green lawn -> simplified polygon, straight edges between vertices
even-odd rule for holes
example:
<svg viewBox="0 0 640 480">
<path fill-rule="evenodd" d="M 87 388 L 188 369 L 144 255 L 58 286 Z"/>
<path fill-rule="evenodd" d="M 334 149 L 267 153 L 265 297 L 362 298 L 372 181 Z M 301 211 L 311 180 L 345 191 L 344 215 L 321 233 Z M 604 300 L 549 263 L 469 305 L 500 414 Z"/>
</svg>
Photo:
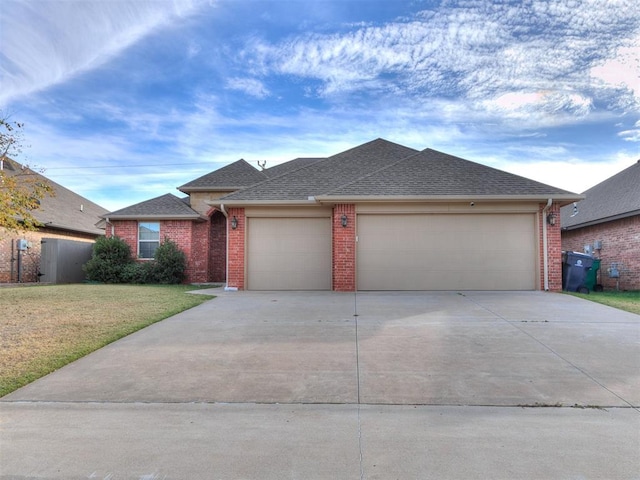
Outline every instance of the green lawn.
<svg viewBox="0 0 640 480">
<path fill-rule="evenodd" d="M 571 294 L 581 298 L 610 306 L 633 313 L 640 314 L 640 291 L 608 291 L 604 292 L 593 292 L 586 294 L 573 293 Z"/>
<path fill-rule="evenodd" d="M 212 298 L 205 295 L 196 295 L 185 293 L 197 287 L 185 285 L 107 285 L 76 284 L 24 287 L 0 287 L 0 393 L 0 397 L 110 343 L 158 321 L 200 304 Z"/>
</svg>

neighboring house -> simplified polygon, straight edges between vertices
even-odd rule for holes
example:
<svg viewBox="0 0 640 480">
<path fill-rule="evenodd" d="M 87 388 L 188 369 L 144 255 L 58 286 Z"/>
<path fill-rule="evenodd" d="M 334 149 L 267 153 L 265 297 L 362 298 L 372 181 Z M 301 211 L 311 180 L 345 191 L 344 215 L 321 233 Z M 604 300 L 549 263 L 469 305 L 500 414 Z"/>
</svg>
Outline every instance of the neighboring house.
<svg viewBox="0 0 640 480">
<path fill-rule="evenodd" d="M 0 283 L 29 282 L 38 282 L 41 267 L 41 240 L 47 238 L 85 242 L 94 242 L 97 237 L 104 234 L 104 231 L 96 226 L 107 210 L 85 198 L 50 180 L 37 172 L 29 171 L 29 175 L 36 175 L 52 187 L 54 196 L 47 195 L 41 199 L 39 208 L 31 213 L 42 225 L 34 232 L 12 233 L 0 228 Z M 1 166 L 7 175 L 16 175 L 24 167 L 11 159 L 4 159 Z"/>
<path fill-rule="evenodd" d="M 579 195 L 430 149 L 419 151 L 381 139 L 377 139 L 328 158 L 298 159 L 259 172 L 243 159 L 179 187 L 189 198 L 181 199 L 169 194 L 105 215 L 107 235 L 116 235 L 126 240 L 141 259 L 153 255 L 153 250 L 165 237 L 176 241 L 187 255 L 189 282 L 221 281 L 232 289 L 269 290 L 561 290 L 562 283 L 560 229 L 555 220 L 561 206 L 584 198 Z"/>
<path fill-rule="evenodd" d="M 601 260 L 601 268 L 598 280 L 606 289 L 640 290 L 640 161 L 584 192 L 585 199 L 561 209 L 562 247 L 564 251 L 574 251 L 591 253 Z"/>
</svg>

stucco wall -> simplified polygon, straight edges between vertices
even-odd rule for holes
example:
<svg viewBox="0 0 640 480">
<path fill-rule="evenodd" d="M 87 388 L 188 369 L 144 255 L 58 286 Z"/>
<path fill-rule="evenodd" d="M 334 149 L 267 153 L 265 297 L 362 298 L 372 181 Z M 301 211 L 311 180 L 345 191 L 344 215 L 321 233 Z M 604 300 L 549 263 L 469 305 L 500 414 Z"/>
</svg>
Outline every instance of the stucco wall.
<svg viewBox="0 0 640 480">
<path fill-rule="evenodd" d="M 573 230 L 562 230 L 562 250 L 567 251 L 574 251 L 583 252 L 585 244 L 593 246 L 596 241 L 602 241 L 602 249 L 593 251 L 596 257 L 601 259 L 601 269 L 598 282 L 602 284 L 605 289 L 640 290 L 640 215 Z M 608 271 L 612 263 L 618 263 L 620 275 L 618 280 L 609 277 Z"/>
</svg>

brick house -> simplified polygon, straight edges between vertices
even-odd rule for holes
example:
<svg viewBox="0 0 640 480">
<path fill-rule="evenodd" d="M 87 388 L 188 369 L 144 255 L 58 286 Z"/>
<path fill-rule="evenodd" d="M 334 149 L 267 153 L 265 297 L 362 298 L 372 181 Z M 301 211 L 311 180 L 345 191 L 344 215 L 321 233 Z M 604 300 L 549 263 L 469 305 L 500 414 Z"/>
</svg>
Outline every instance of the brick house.
<svg viewBox="0 0 640 480">
<path fill-rule="evenodd" d="M 563 251 L 575 251 L 592 253 L 601 260 L 601 269 L 598 281 L 607 289 L 640 290 L 640 161 L 584 192 L 585 198 L 574 205 L 569 205 L 561 208 L 562 246 Z"/>
<path fill-rule="evenodd" d="M 54 191 L 54 196 L 45 196 L 40 202 L 39 208 L 31 213 L 41 225 L 35 232 L 26 232 L 12 233 L 0 227 L 0 283 L 31 282 L 38 282 L 41 259 L 41 242 L 43 238 L 50 238 L 93 243 L 97 237 L 104 234 L 104 230 L 95 225 L 101 221 L 101 217 L 107 210 L 36 172 L 31 170 L 24 170 L 22 165 L 5 157 L 2 163 L 3 172 L 7 175 L 28 174 L 30 178 L 36 177 L 48 183 Z M 29 247 L 23 250 L 18 248 L 18 242 Z"/>
<path fill-rule="evenodd" d="M 418 151 L 380 138 L 327 158 L 301 158 L 261 171 L 240 160 L 179 187 L 188 198 L 166 195 L 105 215 L 107 235 L 123 237 L 140 258 L 149 258 L 160 241 L 167 236 L 178 243 L 188 256 L 188 282 L 221 281 L 232 289 L 269 290 L 561 290 L 562 278 L 560 227 L 555 221 L 561 206 L 582 199 L 579 195 L 430 149 Z"/>
</svg>

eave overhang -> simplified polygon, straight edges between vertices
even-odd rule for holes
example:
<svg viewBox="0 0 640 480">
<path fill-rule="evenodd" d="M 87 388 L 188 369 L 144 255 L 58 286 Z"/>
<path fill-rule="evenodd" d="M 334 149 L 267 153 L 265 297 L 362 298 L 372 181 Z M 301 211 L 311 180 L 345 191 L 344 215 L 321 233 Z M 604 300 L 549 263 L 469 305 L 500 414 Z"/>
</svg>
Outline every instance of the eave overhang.
<svg viewBox="0 0 640 480">
<path fill-rule="evenodd" d="M 365 196 L 344 196 L 322 195 L 315 197 L 318 202 L 323 204 L 354 203 L 395 203 L 418 202 L 460 202 L 467 201 L 512 202 L 547 202 L 549 198 L 562 206 L 585 199 L 584 195 L 572 194 L 545 194 L 539 195 L 535 195 L 427 195 L 415 196 L 407 195 L 387 196 L 383 195 Z"/>
<path fill-rule="evenodd" d="M 207 220 L 205 216 L 199 215 L 161 215 L 157 214 L 135 215 L 111 215 L 107 214 L 100 217 L 108 221 L 115 220 L 153 220 L 157 221 L 168 220 L 180 220 L 203 221 Z"/>
<path fill-rule="evenodd" d="M 572 194 L 548 194 L 544 195 L 438 195 L 424 196 L 402 195 L 393 196 L 387 195 L 357 196 L 358 195 L 345 196 L 323 195 L 310 197 L 306 200 L 301 199 L 295 200 L 248 200 L 218 199 L 206 203 L 211 206 L 239 207 L 254 206 L 294 206 L 331 205 L 349 203 L 431 203 L 483 201 L 488 202 L 533 202 L 546 203 L 550 198 L 561 206 L 567 205 L 584 199 L 584 195 Z"/>
<path fill-rule="evenodd" d="M 564 231 L 569 231 L 573 230 L 587 227 L 600 224 L 606 223 L 631 217 L 635 216 L 640 215 L 640 210 L 636 210 L 634 211 L 628 212 L 603 218 L 593 220 L 565 227 L 563 226 L 560 228 Z"/>
</svg>

